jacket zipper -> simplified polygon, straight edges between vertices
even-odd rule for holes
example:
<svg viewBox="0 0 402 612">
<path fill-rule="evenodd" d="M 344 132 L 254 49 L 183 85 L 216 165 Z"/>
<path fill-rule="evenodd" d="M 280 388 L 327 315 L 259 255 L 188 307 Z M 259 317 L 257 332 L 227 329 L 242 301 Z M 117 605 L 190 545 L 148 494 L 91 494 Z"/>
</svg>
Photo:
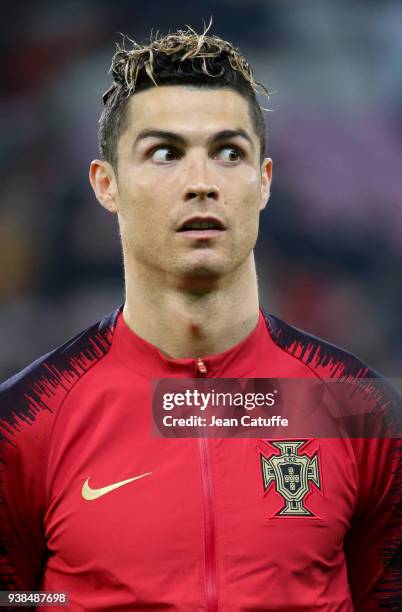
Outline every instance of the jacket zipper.
<svg viewBox="0 0 402 612">
<path fill-rule="evenodd" d="M 207 612 L 218 612 L 217 579 L 216 556 L 215 512 L 214 503 L 212 492 L 212 483 L 210 463 L 208 439 L 203 437 L 198 438 L 200 453 L 204 520 L 204 539 L 205 561 L 206 599 L 206 608 Z M 201 358 L 198 358 L 196 362 L 196 370 L 197 378 L 205 377 L 207 374 L 207 369 Z"/>
</svg>

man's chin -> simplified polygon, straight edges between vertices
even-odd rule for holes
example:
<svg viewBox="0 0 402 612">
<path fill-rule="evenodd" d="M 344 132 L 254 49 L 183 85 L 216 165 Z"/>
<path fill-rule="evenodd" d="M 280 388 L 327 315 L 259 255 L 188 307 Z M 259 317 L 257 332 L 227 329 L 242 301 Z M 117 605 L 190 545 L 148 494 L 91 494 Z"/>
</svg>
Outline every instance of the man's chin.
<svg viewBox="0 0 402 612">
<path fill-rule="evenodd" d="M 195 265 L 181 270 L 177 277 L 180 288 L 196 292 L 203 292 L 212 290 L 218 285 L 224 274 L 224 272 L 221 267 L 213 266 L 203 264 L 205 265 Z"/>
</svg>

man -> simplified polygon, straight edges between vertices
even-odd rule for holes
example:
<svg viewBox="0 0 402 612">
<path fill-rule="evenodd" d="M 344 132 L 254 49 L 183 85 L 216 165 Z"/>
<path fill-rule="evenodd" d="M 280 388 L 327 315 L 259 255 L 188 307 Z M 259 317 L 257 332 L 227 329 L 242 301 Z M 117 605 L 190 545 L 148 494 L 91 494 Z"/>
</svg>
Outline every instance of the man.
<svg viewBox="0 0 402 612">
<path fill-rule="evenodd" d="M 225 379 L 296 378 L 314 380 L 333 377 L 368 378 L 375 375 L 351 355 L 260 311 L 253 249 L 257 238 L 259 214 L 269 198 L 273 162 L 265 156 L 264 120 L 256 98 L 252 70 L 237 50 L 221 39 L 188 30 L 115 52 L 112 65 L 113 85 L 104 96 L 104 108 L 100 122 L 101 159 L 91 162 L 90 182 L 101 205 L 118 216 L 124 260 L 126 295 L 124 306 L 2 385 L 1 542 L 2 589 L 68 592 L 68 610 L 200 610 L 233 612 L 239 610 L 360 610 L 397 609 L 401 579 L 396 564 L 400 531 L 397 508 L 402 484 L 397 470 L 398 442 L 391 439 L 272 439 L 265 429 L 258 438 L 159 438 L 152 435 L 151 380 L 176 378 Z M 285 496 L 301 483 L 288 458 L 299 458 L 310 466 L 303 499 L 293 506 L 284 505 Z M 272 460 L 284 460 L 287 489 L 276 482 Z"/>
</svg>

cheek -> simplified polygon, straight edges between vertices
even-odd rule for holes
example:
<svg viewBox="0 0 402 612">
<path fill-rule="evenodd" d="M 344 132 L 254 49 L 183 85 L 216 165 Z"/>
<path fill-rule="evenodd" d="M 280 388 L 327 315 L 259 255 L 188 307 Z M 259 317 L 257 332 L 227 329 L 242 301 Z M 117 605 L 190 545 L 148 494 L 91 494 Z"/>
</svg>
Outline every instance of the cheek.
<svg viewBox="0 0 402 612">
<path fill-rule="evenodd" d="M 226 177 L 224 189 L 227 194 L 231 194 L 232 198 L 242 199 L 240 200 L 248 199 L 252 204 L 260 198 L 261 190 L 261 178 L 258 172 L 256 172 L 254 168 L 246 167 L 240 169 L 236 175 Z"/>
<path fill-rule="evenodd" d="M 150 193 L 150 187 L 142 180 L 140 181 L 133 181 L 126 185 L 124 190 L 121 191 L 120 198 L 120 206 L 121 214 L 126 225 L 130 225 L 135 224 L 142 228 L 155 222 L 153 217 L 157 210 L 155 204 L 155 194 L 153 190 L 151 198 Z"/>
<path fill-rule="evenodd" d="M 239 224 L 243 225 L 245 229 L 249 230 L 258 223 L 260 209 L 261 193 L 261 186 L 259 177 L 256 173 L 252 173 L 246 180 L 232 184 L 230 188 L 233 194 L 232 201 L 236 203 L 236 212 L 234 216 L 235 220 Z M 230 203 L 230 197 L 227 203 Z"/>
<path fill-rule="evenodd" d="M 119 221 L 121 237 L 126 249 L 137 257 L 156 259 L 161 250 L 165 251 L 169 246 L 169 240 L 167 240 L 167 214 L 163 204 L 163 189 L 154 185 L 152 189 L 143 180 L 130 183 L 130 190 L 127 185 L 125 190 L 120 193 L 120 208 Z"/>
<path fill-rule="evenodd" d="M 260 174 L 253 170 L 246 182 L 246 188 L 248 192 L 250 199 L 254 205 L 255 202 L 259 206 L 261 194 L 261 178 Z"/>
<path fill-rule="evenodd" d="M 173 203 L 177 201 L 178 193 L 178 180 L 174 177 L 172 172 L 162 172 L 157 169 L 142 168 L 140 165 L 125 182 L 120 194 L 122 207 L 125 212 L 130 212 L 131 217 L 140 217 L 145 222 L 150 223 L 154 223 L 157 217 L 164 218 L 169 214 Z"/>
</svg>

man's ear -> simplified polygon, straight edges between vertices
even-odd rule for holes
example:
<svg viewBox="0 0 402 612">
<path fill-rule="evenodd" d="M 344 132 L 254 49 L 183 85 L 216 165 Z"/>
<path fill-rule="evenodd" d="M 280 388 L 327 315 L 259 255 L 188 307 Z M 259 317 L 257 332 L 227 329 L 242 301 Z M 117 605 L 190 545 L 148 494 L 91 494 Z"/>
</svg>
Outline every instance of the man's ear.
<svg viewBox="0 0 402 612">
<path fill-rule="evenodd" d="M 268 158 L 265 158 L 262 164 L 261 169 L 261 199 L 260 210 L 263 210 L 267 204 L 270 196 L 270 188 L 272 180 L 272 159 Z"/>
<path fill-rule="evenodd" d="M 93 160 L 90 165 L 89 174 L 89 180 L 98 201 L 107 211 L 114 213 L 118 213 L 118 195 L 117 182 L 113 168 L 110 163 L 102 160 Z"/>
</svg>

